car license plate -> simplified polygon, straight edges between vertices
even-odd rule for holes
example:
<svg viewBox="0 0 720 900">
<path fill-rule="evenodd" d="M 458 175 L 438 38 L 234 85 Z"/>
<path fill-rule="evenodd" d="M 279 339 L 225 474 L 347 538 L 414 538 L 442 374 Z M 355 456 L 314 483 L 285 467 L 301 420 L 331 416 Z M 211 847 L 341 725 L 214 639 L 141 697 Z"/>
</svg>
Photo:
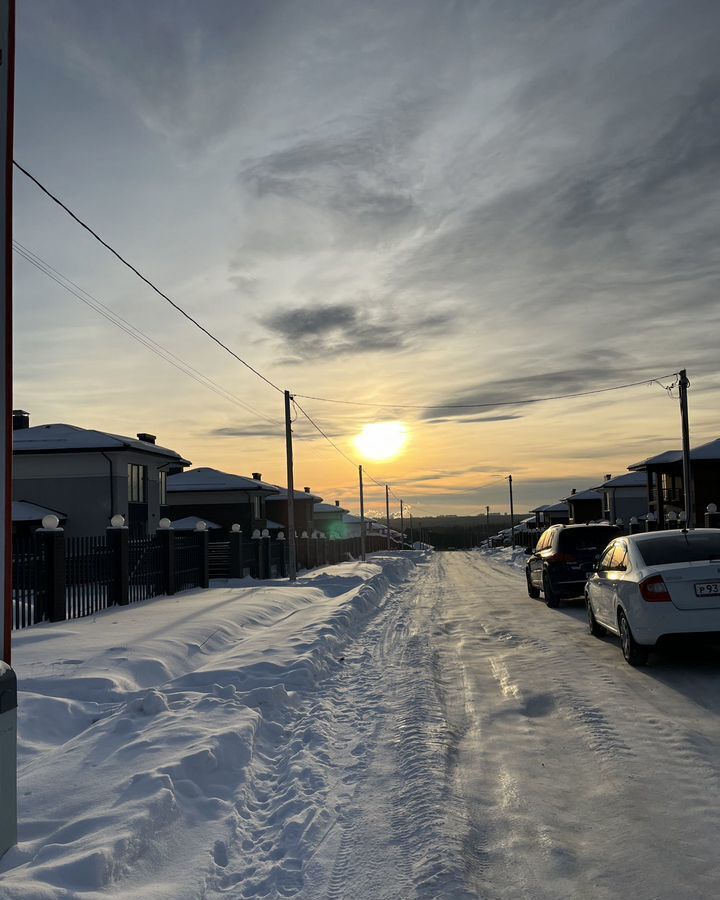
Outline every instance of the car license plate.
<svg viewBox="0 0 720 900">
<path fill-rule="evenodd" d="M 698 583 L 694 584 L 696 596 L 700 597 L 705 596 L 720 595 L 720 582 L 706 582 L 702 583 Z"/>
</svg>

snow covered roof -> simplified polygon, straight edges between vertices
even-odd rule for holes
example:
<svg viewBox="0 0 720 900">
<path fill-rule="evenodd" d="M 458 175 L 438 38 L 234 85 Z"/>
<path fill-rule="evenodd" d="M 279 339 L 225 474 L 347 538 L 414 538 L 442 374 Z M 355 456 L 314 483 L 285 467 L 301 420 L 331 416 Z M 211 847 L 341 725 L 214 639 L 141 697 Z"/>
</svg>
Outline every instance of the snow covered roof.
<svg viewBox="0 0 720 900">
<path fill-rule="evenodd" d="M 18 501 L 12 500 L 12 522 L 24 522 L 41 521 L 44 516 L 52 514 L 63 520 L 67 518 L 66 514 L 53 509 L 48 508 L 26 501 Z"/>
<path fill-rule="evenodd" d="M 682 452 L 679 450 L 670 450 L 629 466 L 629 470 L 643 470 L 649 465 L 660 465 L 678 463 L 682 462 Z M 691 460 L 720 460 L 720 438 L 691 449 L 690 454 Z"/>
<path fill-rule="evenodd" d="M 361 524 L 362 520 L 359 516 L 346 512 L 343 516 L 342 521 L 347 524 Z"/>
<path fill-rule="evenodd" d="M 272 493 L 278 490 L 275 486 L 255 479 L 224 472 L 209 467 L 199 467 L 188 471 L 169 476 L 167 480 L 167 492 L 190 491 L 203 491 L 207 492 L 220 491 L 260 491 Z"/>
<path fill-rule="evenodd" d="M 603 498 L 601 493 L 595 489 L 589 489 L 577 492 L 565 498 L 565 501 L 569 503 L 578 500 L 602 500 Z"/>
<path fill-rule="evenodd" d="M 543 504 L 543 505 L 536 507 L 530 511 L 534 513 L 539 512 L 545 511 L 549 508 L 549 504 Z"/>
<path fill-rule="evenodd" d="M 337 506 L 334 504 L 320 502 L 314 504 L 314 512 L 327 512 L 346 513 L 349 511 L 341 506 Z"/>
<path fill-rule="evenodd" d="M 48 424 L 19 429 L 13 432 L 13 452 L 18 454 L 29 453 L 80 452 L 111 450 L 132 450 L 146 452 L 172 459 L 182 465 L 190 465 L 189 461 L 183 459 L 177 452 L 150 442 L 124 436 L 66 424 Z"/>
<path fill-rule="evenodd" d="M 269 519 L 266 519 L 266 528 L 274 530 L 277 529 L 283 529 L 286 527 L 282 524 Z"/>
<path fill-rule="evenodd" d="M 567 502 L 561 501 L 553 504 L 540 506 L 530 512 L 543 512 L 547 513 L 552 512 L 569 512 L 569 508 Z"/>
<path fill-rule="evenodd" d="M 295 501 L 311 499 L 314 503 L 320 502 L 324 499 L 320 496 L 308 492 L 295 490 L 293 493 Z M 288 499 L 288 493 L 287 489 L 280 486 L 275 486 L 279 492 L 268 498 L 268 501 L 280 501 Z"/>
<path fill-rule="evenodd" d="M 645 486 L 647 482 L 645 474 L 641 472 L 629 472 L 608 480 L 601 485 L 599 489 L 610 488 L 617 488 L 628 487 Z"/>
<path fill-rule="evenodd" d="M 189 516 L 180 519 L 174 520 L 172 524 L 173 529 L 177 531 L 184 530 L 195 530 L 196 526 L 199 521 L 204 521 L 206 524 L 208 529 L 221 529 L 220 525 L 198 516 Z"/>
</svg>

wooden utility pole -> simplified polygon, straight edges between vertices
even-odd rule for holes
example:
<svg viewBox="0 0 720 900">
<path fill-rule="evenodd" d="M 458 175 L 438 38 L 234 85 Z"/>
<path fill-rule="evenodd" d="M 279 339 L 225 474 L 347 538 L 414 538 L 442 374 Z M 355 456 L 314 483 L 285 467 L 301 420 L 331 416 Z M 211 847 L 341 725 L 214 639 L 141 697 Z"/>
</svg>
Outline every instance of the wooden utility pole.
<svg viewBox="0 0 720 900">
<path fill-rule="evenodd" d="M 387 539 L 386 544 L 386 548 L 389 552 L 390 548 L 390 525 L 389 502 L 389 487 L 386 483 L 385 489 L 386 501 L 386 526 L 387 530 L 386 535 Z"/>
<path fill-rule="evenodd" d="M 293 454 L 291 419 L 291 410 L 290 406 L 291 396 L 289 391 L 285 390 L 284 395 L 286 443 L 287 479 L 288 504 L 287 509 L 288 538 L 287 542 L 288 552 L 288 576 L 291 581 L 296 580 L 296 553 L 295 530 L 294 487 Z"/>
<path fill-rule="evenodd" d="M 693 498 L 690 456 L 689 423 L 687 389 L 689 385 L 686 370 L 682 369 L 679 374 L 679 395 L 681 415 L 682 441 L 682 460 L 684 495 L 685 522 L 687 530 L 695 530 L 694 517 Z"/>
<path fill-rule="evenodd" d="M 515 525 L 514 520 L 513 492 L 512 485 L 512 475 L 508 475 L 508 480 L 509 486 L 510 506 L 511 528 L 511 544 L 513 549 L 515 546 L 515 538 L 514 529 Z"/>
<path fill-rule="evenodd" d="M 358 465 L 359 475 L 359 485 L 360 507 L 361 529 L 361 557 L 362 561 L 366 561 L 366 530 L 364 508 L 364 496 L 363 473 L 363 469 L 362 465 Z"/>
<path fill-rule="evenodd" d="M 15 40 L 15 0 L 0 0 L 0 299 L 0 345 L 5 356 L 0 371 L 3 382 L 0 392 L 0 411 L 2 434 L 0 441 L 0 514 L 2 518 L 2 552 L 0 556 L 0 583 L 3 595 L 0 611 L 0 659 L 9 665 L 11 660 L 12 596 L 12 395 L 12 234 L 14 86 Z"/>
</svg>

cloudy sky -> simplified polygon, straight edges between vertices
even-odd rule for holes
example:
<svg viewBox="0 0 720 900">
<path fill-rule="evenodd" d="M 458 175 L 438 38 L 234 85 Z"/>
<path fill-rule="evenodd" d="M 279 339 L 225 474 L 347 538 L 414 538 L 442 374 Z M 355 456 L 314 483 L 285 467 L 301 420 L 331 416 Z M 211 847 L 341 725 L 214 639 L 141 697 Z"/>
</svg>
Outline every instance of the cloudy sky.
<svg viewBox="0 0 720 900">
<path fill-rule="evenodd" d="M 361 463 L 352 439 L 367 422 L 404 421 L 410 437 L 404 454 L 392 461 L 365 465 L 419 511 L 469 513 L 506 507 L 504 474 L 513 473 L 519 508 L 549 502 L 679 443 L 678 403 L 659 384 L 575 399 L 519 406 L 512 401 L 586 391 L 689 371 L 693 444 L 717 436 L 720 184 L 720 59 L 717 48 L 720 6 L 713 0 L 207 0 L 118 0 L 19 0 L 17 30 L 16 158 L 191 314 L 275 383 L 300 395 L 377 403 L 368 407 L 299 400 L 344 453 Z M 122 266 L 18 173 L 15 180 L 15 238 L 54 269 L 175 355 L 181 373 L 16 255 L 16 405 L 31 411 L 32 423 L 65 422 L 129 434 L 148 430 L 198 464 L 283 481 L 282 397 L 203 336 Z M 296 478 L 327 498 L 355 499 L 355 470 L 301 418 L 297 425 Z M 188 367 L 215 383 L 213 390 L 186 374 Z"/>
</svg>

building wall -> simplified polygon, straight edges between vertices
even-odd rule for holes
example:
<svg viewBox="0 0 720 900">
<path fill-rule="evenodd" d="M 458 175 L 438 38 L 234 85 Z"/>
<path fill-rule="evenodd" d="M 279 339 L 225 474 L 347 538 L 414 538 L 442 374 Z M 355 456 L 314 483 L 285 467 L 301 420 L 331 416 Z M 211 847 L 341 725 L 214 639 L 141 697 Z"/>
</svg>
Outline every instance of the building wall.
<svg viewBox="0 0 720 900">
<path fill-rule="evenodd" d="M 265 528 L 265 499 L 261 496 L 261 519 L 253 519 L 252 494 L 240 491 L 172 491 L 167 494 L 168 503 L 163 509 L 163 514 L 173 520 L 191 516 L 198 516 L 221 525 L 225 531 L 230 531 L 233 524 L 239 524 L 243 533 L 250 535 L 254 528 Z"/>
<path fill-rule="evenodd" d="M 296 499 L 294 504 L 295 522 L 295 529 L 300 536 L 304 530 L 309 532 L 314 529 L 314 520 L 313 516 L 315 499 Z M 268 499 L 266 508 L 267 512 L 267 517 L 282 524 L 286 529 L 288 520 L 288 500 L 276 500 Z"/>
<path fill-rule="evenodd" d="M 628 523 L 630 518 L 644 516 L 648 511 L 648 501 L 646 488 L 642 486 L 611 488 L 604 491 L 605 498 L 603 515 L 613 523 L 620 517 L 624 523 Z"/>
<path fill-rule="evenodd" d="M 68 536 L 87 536 L 104 534 L 112 515 L 119 513 L 128 518 L 128 464 L 147 466 L 147 527 L 150 532 L 155 532 L 160 517 L 159 498 L 159 471 L 168 461 L 150 454 L 130 451 L 106 451 L 106 456 L 94 451 L 85 453 L 15 454 L 13 461 L 13 500 L 24 500 L 61 511 L 67 515 L 65 529 Z"/>
<path fill-rule="evenodd" d="M 575 524 L 581 524 L 602 518 L 603 512 L 602 508 L 603 504 L 601 499 L 595 500 L 573 500 L 572 498 L 568 500 L 570 508 L 570 518 L 573 519 Z"/>
</svg>

